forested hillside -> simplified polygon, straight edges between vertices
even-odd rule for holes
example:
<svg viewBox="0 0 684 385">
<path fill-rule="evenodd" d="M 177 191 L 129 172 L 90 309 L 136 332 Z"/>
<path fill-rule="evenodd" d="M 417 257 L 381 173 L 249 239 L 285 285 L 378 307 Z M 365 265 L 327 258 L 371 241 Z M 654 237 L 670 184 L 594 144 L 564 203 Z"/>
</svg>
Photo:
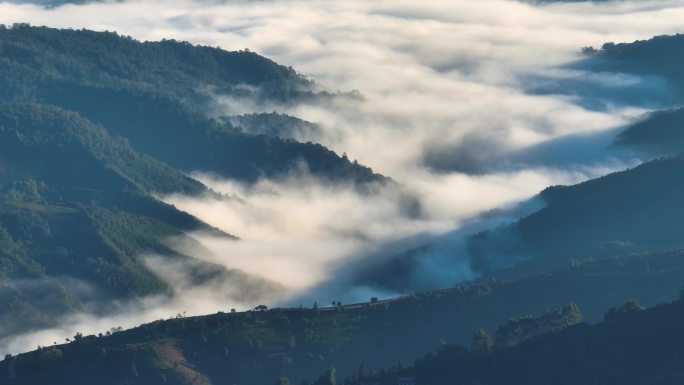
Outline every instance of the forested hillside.
<svg viewBox="0 0 684 385">
<path fill-rule="evenodd" d="M 286 116 L 254 115 L 250 117 L 247 131 L 233 126 L 228 119 L 211 119 L 215 97 L 244 98 L 252 102 L 290 103 L 323 96 L 314 92 L 311 83 L 290 68 L 284 67 L 249 51 L 229 52 L 217 48 L 197 46 L 178 41 L 141 42 L 115 33 L 80 30 L 62 30 L 24 25 L 0 28 L 0 100 L 32 101 L 58 106 L 76 112 L 105 127 L 112 135 L 123 137 L 136 149 L 184 171 L 208 171 L 226 177 L 254 180 L 261 176 L 276 176 L 301 167 L 303 161 L 313 174 L 326 179 L 361 183 L 386 180 L 371 170 L 348 160 L 317 144 L 297 142 L 279 137 L 247 134 L 262 119 L 265 125 L 290 125 L 297 122 Z M 220 111 L 220 115 L 239 114 L 243 111 Z"/>
<path fill-rule="evenodd" d="M 45 348 L 12 359 L 15 377 L 10 384 L 39 384 L 51 379 L 77 384 L 89 384 L 96 380 L 103 384 L 133 383 L 140 384 L 157 384 L 163 377 L 170 383 L 224 383 L 257 384 L 274 382 L 278 377 L 288 377 L 294 384 L 304 379 L 313 379 L 330 366 L 335 366 L 340 380 L 355 373 L 360 365 L 375 369 L 394 366 L 398 361 L 408 365 L 416 358 L 442 344 L 470 344 L 473 333 L 481 329 L 492 335 L 511 318 L 518 319 L 499 332 L 499 345 L 509 346 L 538 334 L 539 324 L 530 321 L 529 316 L 573 302 L 581 309 L 583 319 L 589 322 L 601 321 L 609 307 L 635 299 L 648 306 L 673 300 L 684 283 L 684 253 L 677 252 L 612 259 L 577 264 L 552 274 L 545 274 L 513 282 L 478 284 L 407 296 L 393 300 L 327 307 L 321 304 L 306 308 L 258 310 L 244 313 L 220 313 L 208 316 L 185 318 L 156 322 L 108 336 L 80 336 L 73 342 Z M 560 319 L 577 321 L 577 310 L 569 309 Z M 556 330 L 559 324 L 555 321 L 542 330 Z"/>
<path fill-rule="evenodd" d="M 583 51 L 588 55 L 578 63 L 578 67 L 597 72 L 624 73 L 641 76 L 645 75 L 662 79 L 658 82 L 659 87 L 671 90 L 675 97 L 673 108 L 654 112 L 646 116 L 639 122 L 626 128 L 615 140 L 615 146 L 634 149 L 647 156 L 656 157 L 667 155 L 676 155 L 684 150 L 684 114 L 679 107 L 684 99 L 684 77 L 680 68 L 684 50 L 684 34 L 669 36 L 658 36 L 648 40 L 642 40 L 629 43 L 606 43 L 599 49 L 588 48 Z"/>
<path fill-rule="evenodd" d="M 552 271 L 574 259 L 581 260 L 592 257 L 597 258 L 641 252 L 682 248 L 684 236 L 680 223 L 683 213 L 682 197 L 684 193 L 684 156 L 677 156 L 652 161 L 629 170 L 612 174 L 572 186 L 558 186 L 545 189 L 538 197 L 547 205 L 540 210 L 511 224 L 475 235 L 470 240 L 470 253 L 476 266 L 483 271 L 489 271 L 497 267 L 514 264 L 526 260 L 518 271 Z"/>
<path fill-rule="evenodd" d="M 383 385 L 396 384 L 402 378 L 422 384 L 434 385 L 454 383 L 468 385 L 522 384 L 539 385 L 553 384 L 622 385 L 644 384 L 665 385 L 680 383 L 684 378 L 684 348 L 684 334 L 680 325 L 684 320 L 684 302 L 679 301 L 645 310 L 633 301 L 611 309 L 607 312 L 605 321 L 593 326 L 586 324 L 568 325 L 564 330 L 548 333 L 508 348 L 481 349 L 482 344 L 474 344 L 472 348 L 457 346 L 446 346 L 416 361 L 414 366 L 372 372 L 366 371 L 352 378 L 350 384 L 376 383 Z M 538 320 L 544 325 L 549 320 L 546 314 Z"/>
<path fill-rule="evenodd" d="M 112 300 L 127 300 L 153 294 L 171 293 L 167 282 L 146 267 L 142 258 L 153 253 L 179 259 L 189 258 L 173 250 L 167 242 L 193 231 L 209 231 L 221 237 L 231 237 L 156 199 L 155 194 L 183 194 L 189 196 L 214 193 L 184 174 L 191 171 L 208 171 L 224 177 L 253 181 L 263 176 L 275 177 L 306 168 L 323 179 L 359 184 L 387 180 L 368 169 L 313 143 L 299 143 L 270 133 L 306 123 L 284 115 L 245 115 L 248 130 L 232 125 L 230 119 L 211 119 L 212 100 L 218 95 L 250 98 L 255 104 L 264 101 L 287 103 L 316 96 L 309 81 L 290 69 L 249 51 L 232 52 L 175 41 L 141 42 L 114 33 L 55 29 L 18 24 L 11 27 L 0 26 L 0 240 L 0 311 L 2 315 L 1 337 L 31 329 L 52 326 L 59 316 L 81 311 L 98 312 Z M 220 277 L 245 283 L 253 278 L 202 262 L 212 278 Z M 264 121 L 271 132 L 249 132 Z"/>
<path fill-rule="evenodd" d="M 210 231 L 225 237 L 230 236 L 208 226 L 197 219 L 151 197 L 149 193 L 180 192 L 188 194 L 209 193 L 204 186 L 159 161 L 136 152 L 123 140 L 112 139 L 103 128 L 94 125 L 77 114 L 54 107 L 35 104 L 4 103 L 0 105 L 0 283 L 1 335 L 5 336 L 34 327 L 50 326 L 56 317 L 91 306 L 94 294 L 98 299 L 98 305 L 105 309 L 107 301 L 164 292 L 168 290 L 167 283 L 146 268 L 142 259 L 144 253 L 153 253 L 173 258 L 188 259 L 166 245 L 169 237 L 179 237 L 188 231 Z M 92 291 L 80 293 L 78 281 L 88 285 Z M 222 268 L 212 266 L 217 274 L 229 274 Z"/>
<path fill-rule="evenodd" d="M 599 49 L 584 49 L 590 57 L 583 64 L 595 70 L 610 71 L 617 71 L 645 75 L 654 75 L 666 78 L 679 93 L 682 97 L 682 88 L 684 80 L 679 64 L 684 57 L 681 49 L 684 44 L 684 35 L 678 34 L 667 36 L 658 36 L 648 40 L 641 40 L 630 43 L 617 43 L 610 42 L 605 44 Z"/>
</svg>

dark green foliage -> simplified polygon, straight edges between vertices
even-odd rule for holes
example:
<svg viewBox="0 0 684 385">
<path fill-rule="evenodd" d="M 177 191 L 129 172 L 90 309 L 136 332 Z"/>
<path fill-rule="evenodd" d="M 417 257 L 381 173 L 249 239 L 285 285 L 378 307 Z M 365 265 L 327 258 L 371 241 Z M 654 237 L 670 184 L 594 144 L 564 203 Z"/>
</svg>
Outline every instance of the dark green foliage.
<svg viewBox="0 0 684 385">
<path fill-rule="evenodd" d="M 225 119 L 230 122 L 235 126 L 239 127 L 245 132 L 254 135 L 264 135 L 268 137 L 296 138 L 298 134 L 302 134 L 306 136 L 311 136 L 316 134 L 320 134 L 321 128 L 314 124 L 288 115 L 275 113 L 262 113 L 258 114 L 247 114 L 236 116 L 232 116 Z"/>
<path fill-rule="evenodd" d="M 673 88 L 675 100 L 666 102 L 666 105 L 680 105 L 684 94 L 684 75 L 681 69 L 681 64 L 684 59 L 684 35 L 677 34 L 673 36 L 660 36 L 647 40 L 616 44 L 612 43 L 604 44 L 600 50 L 589 48 L 583 50 L 588 57 L 579 64 L 596 71 L 625 72 L 648 77 L 650 82 L 654 81 L 653 76 L 660 77 L 661 81 L 655 80 L 659 87 L 666 89 Z M 639 150 L 651 156 L 658 156 L 678 154 L 684 150 L 684 135 L 682 129 L 684 114 L 681 109 L 654 112 L 644 120 L 629 127 L 616 138 L 615 145 Z"/>
<path fill-rule="evenodd" d="M 337 384 L 336 375 L 336 371 L 334 367 L 331 367 L 314 382 L 313 385 L 335 385 Z"/>
<path fill-rule="evenodd" d="M 517 336 L 515 343 L 528 344 L 530 338 L 546 332 L 557 332 L 577 322 L 580 316 L 573 306 L 554 312 L 544 312 L 575 301 L 591 322 L 601 321 L 607 308 L 634 298 L 649 305 L 673 299 L 684 280 L 684 253 L 678 252 L 580 263 L 554 274 L 547 274 L 519 281 L 456 288 L 409 296 L 393 301 L 381 301 L 313 309 L 274 309 L 241 313 L 221 313 L 204 317 L 182 318 L 153 323 L 101 338 L 84 338 L 83 343 L 58 346 L 63 353 L 59 368 L 40 372 L 18 371 L 22 384 L 38 384 L 49 378 L 71 378 L 71 384 L 89 384 L 100 373 L 108 373 L 107 383 L 116 384 L 128 370 L 131 362 L 102 360 L 89 353 L 103 349 L 114 352 L 126 350 L 128 346 L 146 347 L 159 356 L 168 356 L 185 363 L 215 383 L 236 383 L 253 384 L 272 383 L 280 377 L 287 377 L 295 384 L 304 379 L 315 380 L 331 366 L 335 366 L 338 378 L 367 378 L 374 372 L 369 369 L 393 366 L 398 362 L 410 363 L 416 358 L 444 343 L 471 344 L 473 329 L 494 330 L 511 318 L 523 319 L 510 329 Z M 31 353 L 18 357 L 28 366 L 35 356 Z M 528 314 L 546 314 L 539 318 L 523 318 Z M 165 348 L 170 342 L 175 346 L 173 355 Z M 78 368 L 92 367 L 92 371 L 82 372 Z M 146 366 L 136 362 L 139 373 Z M 155 365 L 174 368 L 173 363 Z M 154 368 L 157 373 L 171 374 Z"/>
<path fill-rule="evenodd" d="M 124 141 L 111 139 L 103 128 L 95 126 L 75 113 L 62 110 L 58 108 L 33 104 L 0 103 L 0 164 L 4 165 L 0 180 L 17 179 L 29 177 L 36 178 L 51 186 L 66 189 L 73 188 L 111 192 L 126 190 L 164 193 L 179 192 L 196 195 L 204 191 L 204 186 L 154 159 L 135 152 Z M 30 192 L 37 199 L 37 192 L 34 186 Z"/>
<path fill-rule="evenodd" d="M 310 83 L 291 70 L 250 52 L 228 52 L 215 48 L 194 46 L 187 43 L 168 41 L 143 43 L 111 33 L 16 26 L 0 29 L 0 100 L 36 101 L 74 111 L 107 129 L 112 135 L 124 138 L 137 150 L 154 157 L 174 167 L 188 171 L 209 171 L 225 177 L 254 180 L 262 176 L 277 176 L 304 167 L 314 174 L 325 179 L 351 181 L 361 183 L 386 180 L 369 169 L 351 162 L 320 145 L 258 135 L 250 135 L 226 121 L 220 122 L 207 117 L 216 94 L 291 103 L 303 97 L 315 97 L 308 89 Z M 283 132 L 295 130 L 304 123 L 294 118 L 262 115 L 244 118 L 251 127 L 262 122 L 275 131 L 274 125 L 294 125 L 282 128 Z"/>
<path fill-rule="evenodd" d="M 684 246 L 684 229 L 680 224 L 684 211 L 681 200 L 684 195 L 684 155 L 652 161 L 626 171 L 612 174 L 573 186 L 559 186 L 547 188 L 539 196 L 547 206 L 515 223 L 474 236 L 470 241 L 470 250 L 476 264 L 483 270 L 489 270 L 492 266 L 518 263 L 520 256 L 533 259 L 505 272 L 497 272 L 496 275 L 513 277 L 541 271 L 552 271 L 566 264 L 572 259 L 582 259 L 679 248 Z M 518 255 L 518 260 L 509 258 Z"/>
<path fill-rule="evenodd" d="M 678 109 L 674 110 L 660 111 L 651 114 L 644 120 L 629 127 L 617 136 L 614 145 L 632 148 L 642 151 L 651 156 L 660 156 L 675 155 L 684 151 L 684 109 Z"/>
<path fill-rule="evenodd" d="M 609 309 L 605 316 L 606 321 L 617 318 L 624 314 L 634 312 L 642 311 L 645 308 L 639 304 L 636 300 L 631 300 L 618 307 L 613 307 Z"/>
<path fill-rule="evenodd" d="M 34 327 L 49 326 L 56 316 L 81 309 L 86 302 L 93 311 L 106 310 L 108 300 L 169 292 L 165 282 L 145 268 L 141 255 L 158 254 L 182 261 L 188 258 L 169 248 L 169 237 L 182 237 L 186 231 L 204 230 L 225 237 L 229 236 L 154 198 L 153 193 L 209 194 L 203 185 L 178 171 L 204 170 L 228 177 L 254 180 L 265 175 L 278 176 L 304 166 L 323 178 L 361 183 L 385 179 L 319 145 L 244 133 L 238 127 L 206 117 L 216 93 L 282 103 L 313 97 L 309 82 L 290 69 L 250 52 L 231 52 L 173 41 L 141 42 L 117 34 L 16 25 L 10 28 L 0 25 L 0 323 L 0 337 Z M 248 279 L 213 265 L 191 262 L 198 280 Z M 268 120 L 270 124 L 291 124 L 297 120 L 279 116 Z"/>
<path fill-rule="evenodd" d="M 493 342 L 491 336 L 487 332 L 482 329 L 480 329 L 473 334 L 471 346 L 471 350 L 474 352 L 485 353 L 490 353 L 493 347 Z"/>
<path fill-rule="evenodd" d="M 111 90 L 107 88 L 61 84 L 45 90 L 44 96 L 47 102 L 77 111 L 95 122 L 105 126 L 113 134 L 127 139 L 133 147 L 181 169 L 211 171 L 224 176 L 252 180 L 264 175 L 273 176 L 289 172 L 303 163 L 314 174 L 327 179 L 366 182 L 385 180 L 365 167 L 350 162 L 347 158 L 338 156 L 321 145 L 310 143 L 303 143 L 272 137 L 248 135 L 226 123 L 219 123 L 178 100 L 152 92 L 127 89 L 121 90 Z"/>
<path fill-rule="evenodd" d="M 0 310 L 4 327 L 0 332 L 4 336 L 31 328 L 49 326 L 55 317 L 81 309 L 82 304 L 96 299 L 104 309 L 107 299 L 166 292 L 166 283 L 145 268 L 140 257 L 142 253 L 153 253 L 176 258 L 186 258 L 166 246 L 166 239 L 191 230 L 208 230 L 218 232 L 195 218 L 149 196 L 151 192 L 198 194 L 206 192 L 204 186 L 151 157 L 137 153 L 124 141 L 112 139 L 104 129 L 94 125 L 77 114 L 54 107 L 35 104 L 0 103 L 0 282 Z M 86 284 L 90 290 L 78 290 Z"/>
<path fill-rule="evenodd" d="M 663 76 L 680 88 L 680 93 L 684 80 L 684 76 L 681 70 L 681 64 L 684 59 L 684 35 L 679 34 L 671 36 L 658 36 L 648 40 L 637 41 L 630 43 L 605 43 L 600 50 L 591 52 L 592 56 L 588 64 L 597 69 L 602 70 L 622 71 L 640 74 L 646 74 Z"/>
<path fill-rule="evenodd" d="M 494 347 L 498 349 L 514 346 L 522 342 L 544 334 L 556 332 L 583 322 L 583 317 L 579 309 L 574 303 L 555 310 L 547 312 L 542 316 L 537 318 L 530 316 L 514 318 L 510 319 L 507 323 L 498 329 L 496 333 L 496 339 Z"/>
<path fill-rule="evenodd" d="M 249 51 L 229 52 L 216 48 L 195 46 L 188 43 L 171 40 L 141 43 L 131 38 L 113 33 L 82 30 L 64 30 L 16 24 L 11 28 L 0 28 L 0 65 L 5 69 L 12 69 L 11 73 L 3 71 L 0 80 L 6 86 L 2 92 L 7 97 L 35 92 L 45 80 L 57 80 L 79 84 L 118 89 L 129 86 L 141 89 L 157 90 L 161 93 L 183 98 L 189 97 L 200 98 L 200 94 L 210 88 L 217 93 L 232 93 L 236 88 L 246 90 L 241 85 L 260 86 L 267 97 L 286 99 L 298 93 L 308 91 L 309 82 L 291 70 Z"/>
<path fill-rule="evenodd" d="M 549 384 L 570 385 L 672 385 L 684 382 L 684 330 L 680 327 L 684 319 L 684 303 L 678 302 L 642 311 L 626 313 L 622 316 L 593 326 L 579 324 L 556 333 L 546 334 L 510 348 L 498 350 L 489 355 L 475 354 L 456 346 L 448 346 L 417 361 L 413 367 L 393 371 L 356 384 L 373 382 L 382 385 L 396 384 L 397 377 L 408 377 L 414 379 L 415 383 L 429 385 L 453 384 L 508 385 L 545 385 Z"/>
</svg>

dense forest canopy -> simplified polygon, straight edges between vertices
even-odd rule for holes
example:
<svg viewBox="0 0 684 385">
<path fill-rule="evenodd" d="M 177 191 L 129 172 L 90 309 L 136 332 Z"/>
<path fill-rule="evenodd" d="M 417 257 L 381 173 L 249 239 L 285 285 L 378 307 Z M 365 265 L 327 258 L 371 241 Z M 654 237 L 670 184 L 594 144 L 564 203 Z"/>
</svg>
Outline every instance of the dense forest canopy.
<svg viewBox="0 0 684 385">
<path fill-rule="evenodd" d="M 232 52 L 170 40 L 158 42 L 142 42 L 114 33 L 34 27 L 22 24 L 0 28 L 0 100 L 41 102 L 76 112 L 107 129 L 111 135 L 125 138 L 136 149 L 182 170 L 212 172 L 222 176 L 254 180 L 264 175 L 277 176 L 297 168 L 302 160 L 314 175 L 333 180 L 366 183 L 386 180 L 368 168 L 350 161 L 317 144 L 297 142 L 270 135 L 250 135 L 224 118 L 218 121 L 209 117 L 208 106 L 216 96 L 231 96 L 280 103 L 290 103 L 302 98 L 316 98 L 312 82 L 290 69 L 249 51 Z M 255 126 L 276 124 L 287 127 L 297 123 L 287 116 L 262 114 L 249 117 L 247 133 Z"/>
</svg>

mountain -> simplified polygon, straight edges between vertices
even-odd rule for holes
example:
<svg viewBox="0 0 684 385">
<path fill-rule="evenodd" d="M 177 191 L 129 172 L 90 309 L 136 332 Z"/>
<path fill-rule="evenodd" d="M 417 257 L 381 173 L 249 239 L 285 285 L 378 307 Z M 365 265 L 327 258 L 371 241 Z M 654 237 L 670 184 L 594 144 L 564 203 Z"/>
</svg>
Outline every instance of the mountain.
<svg viewBox="0 0 684 385">
<path fill-rule="evenodd" d="M 399 362 L 409 363 L 438 346 L 447 343 L 469 344 L 473 333 L 481 328 L 492 333 L 513 317 L 520 323 L 509 324 L 505 346 L 537 334 L 533 331 L 517 332 L 530 329 L 529 314 L 539 314 L 571 302 L 577 303 L 587 322 L 600 322 L 609 307 L 635 298 L 648 306 L 672 300 L 684 281 L 684 252 L 672 253 L 616 258 L 573 265 L 556 273 L 540 275 L 522 280 L 472 285 L 407 296 L 392 300 L 325 307 L 258 310 L 241 313 L 220 313 L 208 316 L 170 319 L 103 336 L 78 336 L 71 342 L 20 355 L 0 365 L 0 373 L 13 361 L 13 380 L 7 384 L 39 384 L 49 380 L 69 384 L 118 383 L 156 384 L 163 380 L 174 384 L 213 383 L 258 384 L 272 382 L 279 377 L 287 377 L 296 382 L 313 378 L 333 364 L 341 377 L 353 374 L 362 363 L 368 368 L 388 367 Z"/>
<path fill-rule="evenodd" d="M 323 131 L 320 126 L 288 115 L 276 113 L 253 113 L 233 116 L 229 116 L 224 118 L 243 131 L 250 134 L 257 135 L 264 135 L 268 137 L 278 137 L 286 139 L 296 139 L 297 135 L 306 135 L 319 134 Z"/>
<path fill-rule="evenodd" d="M 684 45 L 684 34 L 658 36 L 647 40 L 640 40 L 629 43 L 606 43 L 599 49 L 588 47 L 583 50 L 587 57 L 578 64 L 578 66 L 596 71 L 617 72 L 628 73 L 643 76 L 655 76 L 667 80 L 663 85 L 670 88 L 681 99 L 684 95 L 684 78 L 679 65 L 684 57 L 682 49 Z"/>
<path fill-rule="evenodd" d="M 16 356 L 7 355 L 0 365 L 0 384 L 257 384 L 319 379 L 315 385 L 334 384 L 334 376 L 349 377 L 349 383 L 500 384 L 669 384 L 682 382 L 684 305 L 681 301 L 644 311 L 639 303 L 650 306 L 671 300 L 684 284 L 684 230 L 679 226 L 684 213 L 684 154 L 651 161 L 634 168 L 576 185 L 551 187 L 538 194 L 539 209 L 515 222 L 470 236 L 467 250 L 481 279 L 451 288 L 356 304 L 270 309 L 261 304 L 253 310 L 157 320 L 126 331 L 115 328 L 98 336 L 77 334 L 71 339 Z M 209 195 L 226 200 L 184 174 L 188 171 L 204 171 L 250 183 L 264 176 L 278 178 L 304 168 L 323 180 L 361 185 L 389 180 L 317 144 L 293 141 L 302 132 L 314 132 L 320 127 L 288 115 L 222 111 L 219 98 L 243 99 L 255 104 L 312 102 L 331 97 L 295 71 L 248 51 L 231 52 L 174 41 L 142 42 L 112 33 L 15 26 L 0 28 L 0 338 L 55 325 L 61 316 L 82 312 L 110 315 L 112 304 L 154 295 L 173 295 L 176 277 L 150 268 L 146 255 L 161 256 L 164 267 L 185 266 L 192 283 L 229 285 L 247 296 L 254 291 L 277 292 L 279 285 L 185 255 L 173 244 L 179 240 L 201 247 L 189 234 L 198 230 L 238 240 L 155 198 L 159 194 Z M 671 64 L 650 62 L 629 51 L 679 43 L 668 38 L 642 45 L 606 45 L 601 52 L 590 51 L 595 67 L 645 73 L 679 80 Z M 677 111 L 651 115 L 651 129 L 631 127 L 616 140 L 646 146 L 652 136 L 675 141 Z M 376 269 L 390 285 L 401 281 L 420 249 L 391 269 Z M 367 274 L 359 287 L 377 282 L 377 276 Z M 404 367 L 439 345 L 442 349 Z M 660 148 L 654 151 L 670 153 L 677 149 Z M 471 349 L 451 345 L 472 343 Z M 389 368 L 374 374 L 370 368 Z"/>
<path fill-rule="evenodd" d="M 684 193 L 684 155 L 651 161 L 629 170 L 612 174 L 572 186 L 558 186 L 547 188 L 537 196 L 546 205 L 542 209 L 513 223 L 472 236 L 469 242 L 469 250 L 475 266 L 482 271 L 489 271 L 497 267 L 509 266 L 524 261 L 518 271 L 552 271 L 574 259 L 579 260 L 662 250 L 684 248 L 684 232 L 678 224 L 683 213 L 682 197 Z"/>
<path fill-rule="evenodd" d="M 209 193 L 205 187 L 174 169 L 150 157 L 136 152 L 125 141 L 111 138 L 104 128 L 97 126 L 75 113 L 55 107 L 35 104 L 3 103 L 0 107 L 0 309 L 3 323 L 0 332 L 2 337 L 32 328 L 51 326 L 60 316 L 76 311 L 100 311 L 112 299 L 129 299 L 140 296 L 169 292 L 168 282 L 147 268 L 141 256 L 146 253 L 156 254 L 179 260 L 191 259 L 171 249 L 168 243 L 170 237 L 183 237 L 187 231 L 208 231 L 224 237 L 230 237 L 193 217 L 153 198 L 150 194 L 177 192 L 193 195 Z M 227 279 L 237 275 L 217 266 L 195 261 Z"/>
<path fill-rule="evenodd" d="M 250 51 L 228 52 L 217 48 L 197 46 L 178 41 L 142 42 L 115 33 L 80 30 L 62 30 L 18 24 L 0 28 L 0 100 L 31 102 L 53 105 L 76 112 L 97 124 L 104 126 L 111 135 L 125 138 L 133 148 L 181 170 L 211 172 L 220 176 L 253 181 L 262 176 L 276 177 L 305 166 L 312 174 L 328 180 L 360 183 L 383 182 L 388 179 L 319 145 L 271 136 L 249 134 L 226 119 L 214 119 L 210 116 L 217 111 L 225 115 L 216 102 L 217 98 L 232 97 L 254 102 L 289 103 L 332 96 L 312 91 L 314 85 L 291 69 L 279 65 Z M 265 125 L 289 125 L 297 121 L 284 116 L 258 115 L 249 117 L 248 129 L 263 120 Z"/>
<path fill-rule="evenodd" d="M 651 39 L 635 41 L 631 43 L 606 43 L 600 49 L 584 48 L 586 58 L 577 63 L 577 67 L 589 69 L 596 72 L 618 72 L 636 75 L 647 79 L 652 83 L 657 83 L 659 87 L 670 91 L 675 97 L 666 104 L 680 106 L 684 96 L 684 76 L 680 70 L 680 63 L 684 58 L 684 35 L 677 34 L 669 36 L 658 36 Z M 684 117 L 684 112 L 679 107 L 650 113 L 641 121 L 626 128 L 616 139 L 614 145 L 618 147 L 630 148 L 650 157 L 657 157 L 667 155 L 676 155 L 684 150 L 684 136 L 681 129 Z"/>
<path fill-rule="evenodd" d="M 613 308 L 607 313 L 605 321 L 593 326 L 586 324 L 567 325 L 563 330 L 548 333 L 505 349 L 495 349 L 491 352 L 455 346 L 447 346 L 417 361 L 414 366 L 407 368 L 394 368 L 373 375 L 367 371 L 348 382 L 352 384 L 376 383 L 380 385 L 395 384 L 402 378 L 406 381 L 429 385 L 448 384 L 476 384 L 485 385 L 508 384 L 541 384 L 633 385 L 640 384 L 667 385 L 679 383 L 684 379 L 684 351 L 682 347 L 684 335 L 680 326 L 684 319 L 684 303 L 682 300 L 645 310 L 633 301 L 622 306 Z M 549 315 L 544 315 L 538 322 L 548 321 Z"/>
<path fill-rule="evenodd" d="M 322 179 L 359 184 L 384 182 L 388 179 L 317 144 L 299 142 L 276 135 L 255 134 L 249 130 L 268 124 L 269 133 L 293 131 L 294 127 L 308 127 L 306 122 L 281 114 L 254 114 L 240 118 L 248 128 L 233 126 L 230 119 L 212 118 L 217 96 L 246 98 L 256 103 L 288 103 L 332 96 L 312 91 L 314 85 L 291 69 L 248 51 L 232 52 L 175 41 L 141 42 L 115 33 L 56 29 L 18 24 L 11 27 L 0 26 L 0 219 L 0 338 L 27 330 L 52 326 L 61 316 L 83 311 L 100 313 L 109 309 L 110 300 L 129 300 L 155 294 L 172 294 L 167 279 L 146 267 L 143 255 L 160 255 L 192 264 L 199 279 L 234 281 L 236 287 L 259 285 L 269 291 L 278 285 L 194 259 L 175 250 L 168 242 L 180 239 L 202 249 L 187 233 L 202 230 L 224 237 L 232 237 L 155 198 L 159 194 L 177 193 L 192 196 L 215 194 L 184 174 L 190 171 L 208 171 L 222 177 L 253 181 L 264 176 L 277 177 L 305 169 Z"/>
<path fill-rule="evenodd" d="M 657 111 L 648 115 L 645 119 L 627 128 L 617 136 L 614 142 L 614 146 L 630 148 L 643 153 L 649 156 L 655 156 L 674 155 L 684 152 L 684 109 L 673 109 L 669 110 Z"/>
<path fill-rule="evenodd" d="M 558 270 L 572 261 L 648 252 L 680 249 L 684 235 L 678 225 L 681 205 L 682 182 L 680 177 L 683 164 L 681 154 L 684 149 L 684 109 L 677 108 L 650 113 L 638 122 L 614 133 L 606 134 L 605 143 L 613 149 L 626 150 L 619 153 L 646 160 L 642 166 L 574 186 L 554 186 L 546 189 L 523 206 L 544 206 L 512 223 L 468 236 L 467 251 L 453 250 L 451 258 L 458 259 L 469 257 L 478 273 L 490 274 L 503 279 L 515 278 Z M 600 50 L 585 48 L 586 57 L 573 66 L 594 71 L 618 72 L 659 79 L 657 85 L 672 89 L 683 100 L 677 88 L 684 78 L 678 70 L 680 53 L 684 47 L 684 35 L 657 37 L 649 40 L 618 44 L 608 43 Z M 414 269 L 421 265 L 421 258 L 445 251 L 438 241 L 408 251 L 365 268 L 356 279 L 359 284 L 383 290 L 396 291 L 410 290 Z M 558 164 L 566 164 L 569 158 L 564 153 L 575 153 L 573 144 L 587 149 L 587 143 L 561 137 L 558 145 L 549 142 L 538 148 L 527 148 L 519 155 L 524 159 L 534 159 L 536 153 L 551 154 L 543 157 L 540 166 L 554 164 L 554 156 L 562 159 Z M 461 231 L 455 233 L 454 238 L 463 236 Z M 599 136 L 590 136 L 590 141 L 596 141 Z M 598 150 L 605 155 L 605 147 Z"/>
<path fill-rule="evenodd" d="M 104 191 L 135 190 L 146 193 L 167 193 L 178 192 L 194 195 L 204 192 L 206 188 L 198 182 L 185 176 L 176 170 L 150 157 L 135 152 L 125 141 L 112 139 L 104 128 L 94 125 L 76 113 L 54 107 L 35 104 L 5 103 L 0 105 L 0 151 L 3 167 L 3 179 L 9 181 L 29 177 L 36 178 L 52 186 L 64 189 L 92 189 Z"/>
</svg>

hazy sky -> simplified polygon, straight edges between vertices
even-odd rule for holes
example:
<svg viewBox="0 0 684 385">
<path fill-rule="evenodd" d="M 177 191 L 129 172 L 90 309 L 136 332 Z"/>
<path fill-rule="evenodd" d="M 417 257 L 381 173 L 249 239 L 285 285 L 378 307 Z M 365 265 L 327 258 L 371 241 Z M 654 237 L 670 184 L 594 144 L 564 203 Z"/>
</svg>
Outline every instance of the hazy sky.
<svg viewBox="0 0 684 385">
<path fill-rule="evenodd" d="M 364 197 L 350 187 L 327 185 L 308 176 L 304 169 L 280 180 L 263 180 L 252 187 L 198 173 L 197 177 L 218 191 L 239 196 L 247 202 L 191 199 L 177 196 L 163 198 L 242 239 L 238 242 L 225 242 L 195 234 L 214 254 L 196 256 L 265 277 L 289 288 L 280 297 L 266 297 L 275 304 L 295 297 L 354 300 L 367 297 L 365 288 L 344 287 L 334 294 L 310 290 L 335 280 L 340 267 L 363 259 L 405 239 L 425 239 L 453 230 L 477 213 L 520 202 L 551 184 L 573 183 L 633 164 L 636 160 L 603 151 L 613 132 L 659 104 L 659 82 L 618 74 L 588 74 L 565 66 L 579 57 L 580 48 L 684 31 L 684 0 L 667 0 L 558 4 L 539 6 L 515 1 L 481 0 L 361 1 L 357 0 L 209 1 L 176 0 L 172 1 L 132 1 L 70 5 L 48 9 L 35 5 L 0 2 L 0 23 L 28 22 L 37 25 L 116 31 L 142 40 L 177 39 L 234 50 L 247 48 L 298 70 L 326 90 L 360 91 L 364 101 L 340 100 L 328 103 L 291 106 L 261 105 L 217 95 L 215 111 L 225 115 L 267 110 L 285 112 L 322 125 L 323 130 L 300 133 L 298 139 L 319 142 L 398 181 L 404 190 L 383 189 Z M 107 323 L 128 326 L 181 310 L 199 313 L 215 311 L 227 301 L 213 297 L 204 303 L 180 298 L 175 302 L 150 301 L 144 312 L 137 307 L 113 320 L 86 321 L 94 330 Z M 434 279 L 434 285 L 449 285 L 472 276 L 461 258 L 438 258 L 426 261 L 425 270 L 454 272 Z M 80 318 L 49 334 L 25 336 L 12 342 L 15 350 L 85 327 Z M 652 103 L 640 106 L 615 97 L 627 90 L 653 93 Z M 407 199 L 419 202 L 420 213 L 407 212 Z M 566 135 L 583 135 L 583 140 L 566 141 Z M 228 289 L 228 301 L 236 296 Z"/>
</svg>

